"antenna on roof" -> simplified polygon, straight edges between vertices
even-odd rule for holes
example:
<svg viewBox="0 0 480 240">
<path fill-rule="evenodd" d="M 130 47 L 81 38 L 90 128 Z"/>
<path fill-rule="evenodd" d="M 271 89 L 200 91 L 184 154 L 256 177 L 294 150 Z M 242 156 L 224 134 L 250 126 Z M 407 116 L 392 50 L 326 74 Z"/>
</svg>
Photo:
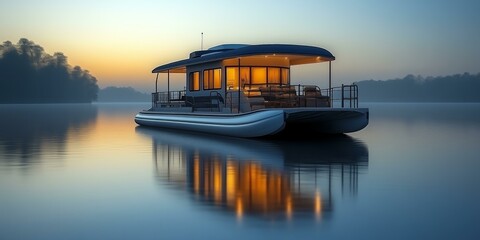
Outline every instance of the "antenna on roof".
<svg viewBox="0 0 480 240">
<path fill-rule="evenodd" d="M 201 50 L 203 50 L 203 32 L 201 32 Z"/>
</svg>

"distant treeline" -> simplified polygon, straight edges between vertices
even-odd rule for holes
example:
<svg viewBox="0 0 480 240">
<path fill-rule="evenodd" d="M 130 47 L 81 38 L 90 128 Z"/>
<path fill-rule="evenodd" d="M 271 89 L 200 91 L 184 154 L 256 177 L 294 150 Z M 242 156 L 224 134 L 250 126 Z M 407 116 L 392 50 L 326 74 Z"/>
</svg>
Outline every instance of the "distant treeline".
<svg viewBox="0 0 480 240">
<path fill-rule="evenodd" d="M 115 87 L 111 86 L 100 90 L 98 94 L 98 101 L 101 102 L 147 102 L 151 101 L 151 95 L 137 91 L 131 87 Z"/>
<path fill-rule="evenodd" d="M 380 80 L 367 80 L 356 82 L 359 88 L 359 95 L 360 101 L 367 102 L 375 102 L 379 101 L 386 102 L 480 102 L 480 73 L 474 74 L 465 73 L 455 75 L 435 77 L 427 77 L 408 75 L 402 79 Z"/>
<path fill-rule="evenodd" d="M 67 61 L 67 56 L 59 52 L 54 53 L 53 56 L 46 53 L 42 47 L 27 39 L 23 38 L 16 44 L 12 44 L 9 40 L 0 45 L 0 103 L 50 103 L 73 102 L 90 102 L 96 99 L 98 90 L 97 82 L 96 78 L 87 71 L 78 66 L 71 67 Z"/>
</svg>

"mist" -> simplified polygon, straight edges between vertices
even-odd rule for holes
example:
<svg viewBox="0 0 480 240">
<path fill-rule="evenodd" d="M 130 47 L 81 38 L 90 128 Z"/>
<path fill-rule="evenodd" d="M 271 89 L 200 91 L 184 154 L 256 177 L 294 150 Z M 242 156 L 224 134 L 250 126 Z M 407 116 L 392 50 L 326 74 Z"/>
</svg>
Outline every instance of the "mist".
<svg viewBox="0 0 480 240">
<path fill-rule="evenodd" d="M 359 88 L 359 95 L 360 101 L 370 101 L 375 102 L 379 101 L 386 102 L 480 102 L 480 95 L 478 91 L 480 88 L 480 73 L 475 74 L 466 73 L 462 74 L 456 74 L 447 76 L 427 77 L 408 75 L 401 79 L 379 80 L 367 80 L 356 82 Z"/>
<path fill-rule="evenodd" d="M 151 101 L 151 95 L 144 93 L 138 91 L 131 87 L 120 87 L 110 86 L 99 90 L 97 102 L 147 102 Z"/>
</svg>

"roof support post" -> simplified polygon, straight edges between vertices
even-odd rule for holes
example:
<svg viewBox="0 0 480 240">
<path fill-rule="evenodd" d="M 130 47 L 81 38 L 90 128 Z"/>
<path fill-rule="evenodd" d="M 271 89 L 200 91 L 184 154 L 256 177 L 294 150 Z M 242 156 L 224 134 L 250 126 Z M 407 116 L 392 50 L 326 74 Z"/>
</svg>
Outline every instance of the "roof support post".
<svg viewBox="0 0 480 240">
<path fill-rule="evenodd" d="M 241 92 L 240 87 L 240 82 L 241 84 L 240 77 L 241 77 L 240 70 L 241 63 L 240 62 L 240 58 L 238 58 L 238 113 L 240 113 L 240 90 Z"/>
<path fill-rule="evenodd" d="M 329 91 L 328 95 L 329 93 L 330 102 L 330 106 L 331 108 L 333 104 L 332 103 L 332 93 L 333 95 L 332 86 L 331 71 L 331 61 L 329 61 Z"/>
<path fill-rule="evenodd" d="M 156 74 L 155 87 L 155 93 L 158 93 L 158 79 L 159 73 Z"/>
<path fill-rule="evenodd" d="M 167 100 L 169 104 L 170 102 L 170 70 L 167 70 Z"/>
</svg>

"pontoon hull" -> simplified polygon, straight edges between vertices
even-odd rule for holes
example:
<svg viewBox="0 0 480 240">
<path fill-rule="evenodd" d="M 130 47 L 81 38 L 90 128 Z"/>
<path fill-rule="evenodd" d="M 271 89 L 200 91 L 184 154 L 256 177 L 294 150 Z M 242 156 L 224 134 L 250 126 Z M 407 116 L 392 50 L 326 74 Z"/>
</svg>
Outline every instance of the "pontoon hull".
<svg viewBox="0 0 480 240">
<path fill-rule="evenodd" d="M 333 134 L 354 132 L 362 129 L 368 125 L 368 109 L 362 108 L 351 109 L 323 108 L 287 108 L 285 109 L 264 109 L 241 114 L 201 113 L 158 112 L 156 111 L 143 111 L 136 115 L 135 122 L 140 125 L 209 133 L 237 137 L 259 137 L 273 135 L 282 132 L 293 132 L 297 134 L 305 134 L 318 133 Z"/>
<path fill-rule="evenodd" d="M 143 111 L 136 115 L 135 122 L 140 125 L 184 130 L 217 134 L 238 137 L 258 137 L 276 134 L 285 128 L 285 115 L 283 110 L 261 110 L 242 114 L 232 114 L 194 113 L 179 113 L 165 112 Z"/>
<path fill-rule="evenodd" d="M 299 132 L 312 133 L 312 132 L 329 134 L 348 133 L 358 131 L 366 127 L 369 121 L 369 115 L 368 108 L 294 108 L 290 109 L 284 109 L 287 114 L 286 123 L 286 132 Z"/>
</svg>

